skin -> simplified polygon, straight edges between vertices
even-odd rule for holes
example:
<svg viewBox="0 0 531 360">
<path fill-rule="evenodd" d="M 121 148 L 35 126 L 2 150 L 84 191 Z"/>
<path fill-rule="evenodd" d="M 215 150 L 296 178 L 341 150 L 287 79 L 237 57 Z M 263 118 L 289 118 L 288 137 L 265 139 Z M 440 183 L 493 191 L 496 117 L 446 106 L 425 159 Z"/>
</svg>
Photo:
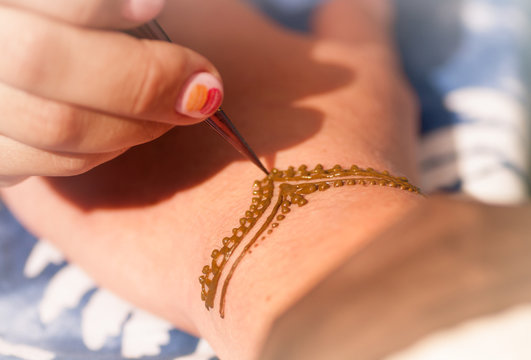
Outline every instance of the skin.
<svg viewBox="0 0 531 360">
<path fill-rule="evenodd" d="M 203 265 L 209 262 L 211 252 L 233 228 L 250 204 L 253 180 L 264 177 L 250 162 L 245 161 L 205 125 L 175 129 L 156 141 L 134 148 L 122 156 L 83 175 L 72 178 L 35 178 L 3 191 L 4 199 L 22 222 L 37 235 L 49 239 L 99 283 L 139 306 L 167 319 L 180 328 L 206 338 L 222 359 L 255 359 L 274 319 L 316 284 L 334 268 L 378 233 L 423 201 L 423 197 L 394 189 L 375 187 L 348 187 L 313 196 L 309 205 L 293 212 L 267 241 L 242 262 L 232 280 L 224 319 L 215 311 L 206 311 L 200 296 L 199 276 Z M 304 163 L 311 167 L 321 162 L 327 169 L 334 165 L 371 167 L 416 181 L 415 153 L 416 115 L 415 101 L 402 75 L 387 33 L 389 17 L 367 3 L 342 0 L 332 1 L 316 15 L 313 35 L 304 36 L 281 29 L 239 2 L 224 0 L 198 5 L 198 0 L 182 0 L 169 3 L 159 20 L 174 40 L 203 54 L 214 62 L 225 79 L 226 97 L 224 108 L 267 166 L 283 168 Z M 342 37 L 346 31 L 354 36 Z"/>
<path fill-rule="evenodd" d="M 531 301 L 531 271 L 528 264 L 531 251 L 529 240 L 531 205 L 504 207 L 439 197 L 431 199 L 374 240 L 363 251 L 357 252 L 278 319 L 271 332 L 260 359 L 282 360 L 317 359 L 386 359 L 426 338 L 432 333 L 449 340 L 470 321 L 498 316 L 511 309 L 521 306 L 528 306 Z M 461 350 L 461 358 L 477 358 L 463 348 L 463 342 L 454 339 L 454 349 Z M 466 345 L 479 348 L 477 354 L 486 346 L 481 341 Z M 516 348 L 510 357 L 523 359 L 526 355 L 520 354 Z M 499 334 L 501 343 L 508 341 Z M 499 355 L 486 356 L 493 359 Z"/>
<path fill-rule="evenodd" d="M 198 72 L 207 72 L 220 77 L 213 65 L 201 55 L 177 45 L 136 39 L 113 30 L 134 27 L 156 15 L 164 5 L 164 1 L 138 0 L 139 5 L 132 6 L 130 1 L 116 0 L 61 0 L 50 2 L 31 0 L 0 0 L 0 44 L 5 54 L 0 61 L 0 187 L 15 184 L 30 176 L 69 176 L 83 173 L 118 156 L 133 146 L 151 141 L 170 130 L 173 126 L 196 123 L 211 115 L 206 113 L 197 119 L 177 113 L 175 108 L 181 89 L 189 77 Z"/>
</svg>

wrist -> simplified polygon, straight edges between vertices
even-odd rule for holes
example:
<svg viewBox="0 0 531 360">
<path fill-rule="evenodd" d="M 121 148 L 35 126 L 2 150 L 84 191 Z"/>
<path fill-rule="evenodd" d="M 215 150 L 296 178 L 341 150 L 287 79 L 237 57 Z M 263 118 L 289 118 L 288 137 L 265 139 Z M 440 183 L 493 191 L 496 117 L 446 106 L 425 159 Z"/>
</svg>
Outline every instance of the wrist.
<svg viewBox="0 0 531 360">
<path fill-rule="evenodd" d="M 422 201 L 421 197 L 401 190 L 367 186 L 349 187 L 339 189 L 331 189 L 327 194 L 317 193 L 308 196 L 310 203 L 303 208 L 295 207 L 267 239 L 256 243 L 258 247 L 252 246 L 232 278 L 226 297 L 224 319 L 220 317 L 220 293 L 219 287 L 213 308 L 207 311 L 199 296 L 201 289 L 198 281 L 195 286 L 196 300 L 191 305 L 199 332 L 211 343 L 222 358 L 255 358 L 273 321 L 288 307 L 300 298 L 354 251 L 364 245 L 378 232 L 390 225 L 409 209 Z M 205 257 L 209 264 L 211 260 L 209 250 Z M 220 249 L 220 239 L 214 248 Z M 199 274 L 201 266 L 196 266 Z M 230 226 L 226 233 L 230 234 Z"/>
</svg>

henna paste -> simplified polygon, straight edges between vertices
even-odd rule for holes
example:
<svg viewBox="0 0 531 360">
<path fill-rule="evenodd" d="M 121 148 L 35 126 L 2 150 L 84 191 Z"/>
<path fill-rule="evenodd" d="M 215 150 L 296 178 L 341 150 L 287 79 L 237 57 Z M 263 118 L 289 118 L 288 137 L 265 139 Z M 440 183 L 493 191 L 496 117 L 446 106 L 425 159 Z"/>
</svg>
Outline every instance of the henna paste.
<svg viewBox="0 0 531 360">
<path fill-rule="evenodd" d="M 262 241 L 277 228 L 291 210 L 291 205 L 305 206 L 308 202 L 306 196 L 316 192 L 322 192 L 334 187 L 361 185 L 385 186 L 420 194 L 420 189 L 409 183 L 408 179 L 403 177 L 394 177 L 386 171 L 378 172 L 371 168 L 362 169 L 354 165 L 349 169 L 344 169 L 338 165 L 326 171 L 322 165 L 318 165 L 312 170 L 308 170 L 306 165 L 302 165 L 297 169 L 290 167 L 284 171 L 273 169 L 269 175 L 262 180 L 254 182 L 252 203 L 249 209 L 239 221 L 240 227 L 232 229 L 232 236 L 223 238 L 221 249 L 214 249 L 211 254 L 211 264 L 204 266 L 199 280 L 202 288 L 201 297 L 207 309 L 213 308 L 216 295 L 222 273 L 233 254 L 273 202 L 276 182 L 278 185 L 278 194 L 271 210 L 265 221 L 250 240 L 241 250 L 231 267 L 223 283 L 220 298 L 220 314 L 223 319 L 225 313 L 225 301 L 228 288 L 232 277 L 241 262 L 249 252 L 253 245 L 257 246 L 259 238 Z"/>
</svg>

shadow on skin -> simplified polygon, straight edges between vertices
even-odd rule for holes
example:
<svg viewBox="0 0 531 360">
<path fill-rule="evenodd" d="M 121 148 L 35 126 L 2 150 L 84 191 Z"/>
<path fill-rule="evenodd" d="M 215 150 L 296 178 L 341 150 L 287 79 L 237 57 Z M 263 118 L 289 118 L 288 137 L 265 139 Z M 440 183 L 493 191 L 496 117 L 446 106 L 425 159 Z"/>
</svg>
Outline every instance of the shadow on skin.
<svg viewBox="0 0 531 360">
<path fill-rule="evenodd" d="M 266 158 L 266 166 L 273 167 L 276 152 L 296 146 L 318 133 L 322 126 L 324 114 L 315 110 L 296 106 L 294 102 L 309 96 L 334 90 L 354 80 L 352 71 L 333 65 L 319 63 L 312 59 L 312 43 L 300 40 L 290 47 L 293 51 L 288 61 L 275 60 L 268 54 L 268 49 L 262 46 L 256 51 L 246 53 L 248 58 L 237 65 L 222 56 L 212 57 L 224 76 L 227 96 L 223 105 L 236 126 L 258 155 Z M 203 123 L 193 126 L 176 128 L 157 140 L 134 148 L 115 160 L 100 166 L 85 174 L 69 178 L 53 178 L 47 179 L 52 189 L 84 211 L 89 211 L 100 208 L 142 207 L 158 203 L 180 191 L 198 186 L 217 174 L 234 161 L 245 161 L 240 154 Z M 272 72 L 275 79 L 284 79 L 281 83 L 268 79 Z"/>
</svg>

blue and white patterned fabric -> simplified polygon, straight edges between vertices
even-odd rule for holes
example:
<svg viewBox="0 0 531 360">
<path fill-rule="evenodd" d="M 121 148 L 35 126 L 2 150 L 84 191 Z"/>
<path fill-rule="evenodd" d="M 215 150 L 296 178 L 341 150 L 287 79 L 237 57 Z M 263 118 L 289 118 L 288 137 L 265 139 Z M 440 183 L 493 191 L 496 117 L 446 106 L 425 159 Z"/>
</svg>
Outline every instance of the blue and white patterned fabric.
<svg viewBox="0 0 531 360">
<path fill-rule="evenodd" d="M 407 72 L 420 97 L 423 109 L 421 160 L 424 178 L 423 185 L 427 191 L 448 191 L 467 194 L 486 202 L 511 203 L 527 200 L 529 131 L 526 112 L 528 92 L 524 64 L 529 55 L 525 46 L 529 41 L 529 16 L 522 0 L 397 0 L 398 17 L 397 34 Z M 105 290 L 97 288 L 91 279 L 75 266 L 65 262 L 61 254 L 44 240 L 39 242 L 24 230 L 0 203 L 0 360 L 69 360 L 172 359 L 205 360 L 216 357 L 207 343 L 176 330 L 167 323 L 133 307 Z M 251 0 L 277 20 L 300 30 L 307 29 L 309 15 L 320 0 Z"/>
<path fill-rule="evenodd" d="M 499 203 L 517 203 L 527 200 L 529 179 L 529 129 L 527 112 L 529 92 L 529 79 L 525 67 L 528 62 L 530 38 L 530 15 L 525 0 L 398 0 L 399 20 L 397 33 L 403 54 L 406 69 L 420 97 L 423 108 L 422 118 L 423 136 L 420 157 L 424 180 L 422 186 L 428 192 L 439 190 L 462 193 L 481 201 Z"/>
</svg>

